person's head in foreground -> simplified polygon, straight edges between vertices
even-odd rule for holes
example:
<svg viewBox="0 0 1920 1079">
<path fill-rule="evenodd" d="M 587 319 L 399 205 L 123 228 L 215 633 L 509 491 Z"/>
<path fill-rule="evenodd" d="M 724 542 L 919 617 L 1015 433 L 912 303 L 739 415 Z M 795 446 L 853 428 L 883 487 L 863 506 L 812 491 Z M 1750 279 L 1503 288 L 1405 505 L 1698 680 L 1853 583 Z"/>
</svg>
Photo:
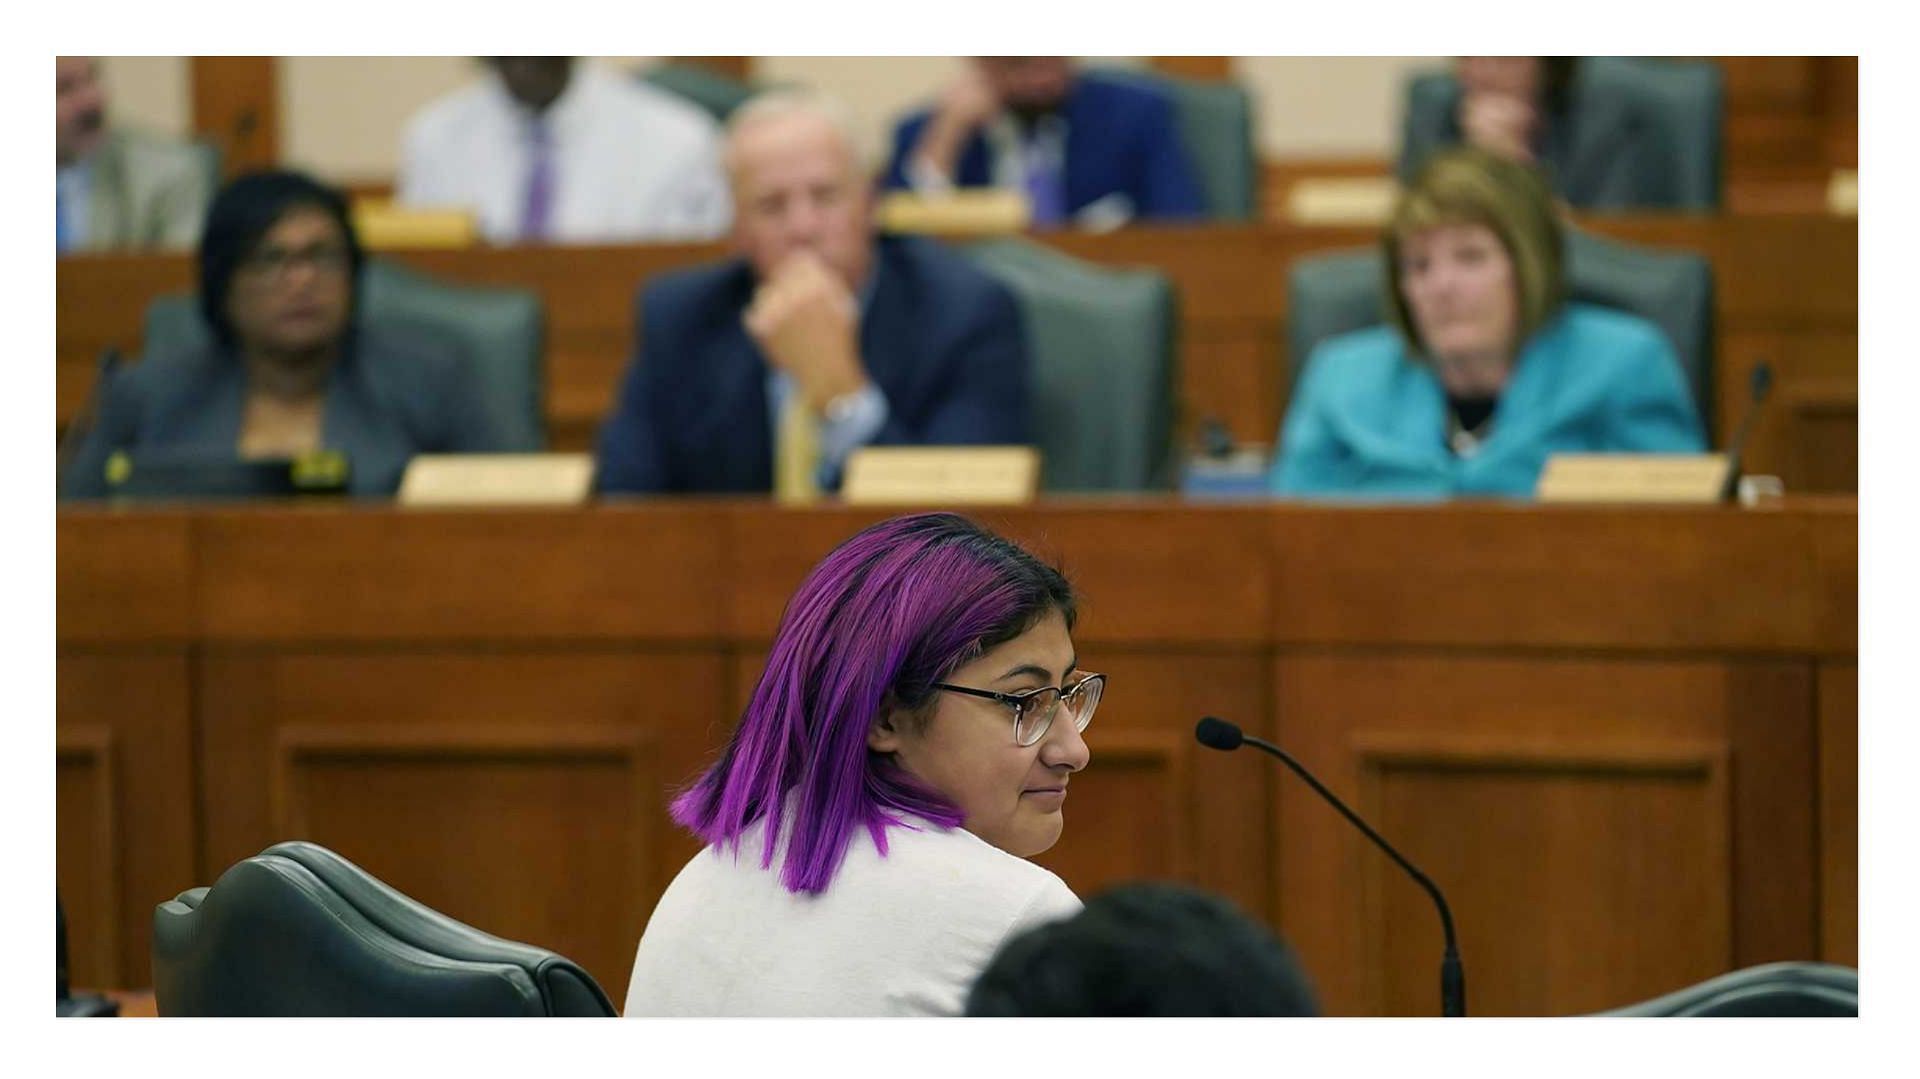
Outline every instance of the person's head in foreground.
<svg viewBox="0 0 1920 1079">
<path fill-rule="evenodd" d="M 1382 237 L 1390 318 L 1413 352 L 1430 362 L 1447 392 L 1462 397 L 1498 394 L 1526 340 L 1556 314 L 1566 299 L 1561 230 L 1548 185 L 1536 170 L 1482 150 L 1461 147 L 1430 158 L 1400 197 Z"/>
<path fill-rule="evenodd" d="M 1171 883 L 1141 883 L 1120 886 L 1092 898 L 1077 916 L 1032 928 L 1007 943 L 977 980 L 968 999 L 966 1015 L 986 1017 L 1283 1017 L 1319 1015 L 1312 987 L 1288 945 L 1222 898 Z"/>
<path fill-rule="evenodd" d="M 1090 760 L 1083 732 L 1100 700 L 1105 678 L 1080 670 L 1072 637 L 1076 598 L 1065 577 L 1010 541 L 952 513 L 901 516 L 867 528 L 836 548 L 811 571 L 787 606 L 759 683 L 720 760 L 672 803 L 673 818 L 710 843 L 738 847 L 742 832 L 765 816 L 769 818 L 763 865 L 771 869 L 778 839 L 786 840 L 779 878 L 790 893 L 827 891 L 851 843 L 863 829 L 884 855 L 889 825 L 916 826 L 912 818 L 966 830 L 998 849 L 1023 858 L 1044 852 L 1061 836 L 1068 780 Z"/>
</svg>

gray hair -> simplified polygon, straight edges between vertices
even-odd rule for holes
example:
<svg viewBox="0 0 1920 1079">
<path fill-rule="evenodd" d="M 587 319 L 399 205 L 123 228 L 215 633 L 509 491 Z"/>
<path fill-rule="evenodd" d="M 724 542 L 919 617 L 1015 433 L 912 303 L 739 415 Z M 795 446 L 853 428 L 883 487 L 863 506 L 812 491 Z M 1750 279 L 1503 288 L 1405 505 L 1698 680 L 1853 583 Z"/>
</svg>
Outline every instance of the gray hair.
<svg viewBox="0 0 1920 1079">
<path fill-rule="evenodd" d="M 763 91 L 742 104 L 730 114 L 725 127 L 725 164 L 729 173 L 733 171 L 735 149 L 743 131 L 761 123 L 791 116 L 811 116 L 825 121 L 840 137 L 846 147 L 856 173 L 865 173 L 867 166 L 851 114 L 839 100 L 819 91 L 803 87 L 783 86 Z"/>
</svg>

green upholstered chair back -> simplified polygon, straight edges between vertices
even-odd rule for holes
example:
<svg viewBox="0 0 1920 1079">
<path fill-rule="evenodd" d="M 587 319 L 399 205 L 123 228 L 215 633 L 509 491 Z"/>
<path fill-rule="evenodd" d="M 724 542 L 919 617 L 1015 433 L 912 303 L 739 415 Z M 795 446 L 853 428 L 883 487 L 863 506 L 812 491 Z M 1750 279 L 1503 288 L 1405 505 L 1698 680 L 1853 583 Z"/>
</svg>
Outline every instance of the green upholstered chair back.
<svg viewBox="0 0 1920 1079">
<path fill-rule="evenodd" d="M 1858 1017 L 1858 972 L 1854 968 L 1814 962 L 1782 962 L 1741 969 L 1645 1002 L 1597 1014 L 1618 1017 Z"/>
<path fill-rule="evenodd" d="M 1175 411 L 1176 365 L 1174 336 L 1177 320 L 1175 292 L 1166 275 L 1150 269 L 1112 269 L 1091 264 L 1022 238 L 983 241 L 966 249 L 977 264 L 1013 290 L 1021 310 L 1033 365 L 1033 422 L 1043 458 L 1043 486 L 1050 491 L 1145 490 L 1172 482 L 1171 442 Z"/>
<path fill-rule="evenodd" d="M 1659 134 L 1661 165 L 1650 178 L 1654 194 L 1665 196 L 1659 204 L 1682 210 L 1713 211 L 1721 204 L 1724 112 L 1724 73 L 1715 61 L 1632 57 L 1596 57 L 1588 65 L 1592 79 L 1638 94 L 1650 105 L 1643 113 Z"/>
<path fill-rule="evenodd" d="M 1246 221 L 1255 219 L 1259 186 L 1258 163 L 1254 148 L 1251 95 L 1237 83 L 1225 80 L 1196 80 L 1140 71 L 1103 68 L 1084 72 L 1083 77 L 1100 80 L 1129 81 L 1154 88 L 1172 98 L 1182 140 L 1203 189 L 1209 217 L 1218 220 Z"/>
<path fill-rule="evenodd" d="M 1566 273 L 1572 299 L 1639 315 L 1661 327 L 1674 347 L 1706 429 L 1711 433 L 1714 414 L 1713 386 L 1713 283 L 1710 263 L 1700 254 L 1638 247 L 1569 228 L 1566 234 Z M 1289 273 L 1287 382 L 1296 381 L 1314 345 L 1326 338 L 1387 321 L 1380 252 L 1372 248 L 1332 253 L 1298 260 Z"/>
<path fill-rule="evenodd" d="M 1657 152 L 1649 153 L 1629 187 L 1608 200 L 1608 207 L 1624 199 L 1625 207 L 1712 211 L 1720 206 L 1723 150 L 1724 78 L 1721 67 L 1714 61 L 1637 57 L 1583 57 L 1576 76 L 1584 92 L 1626 104 L 1637 123 L 1646 124 Z M 1452 72 L 1425 72 L 1408 81 L 1398 175 L 1407 180 L 1416 165 L 1407 152 L 1435 131 L 1458 102 L 1460 90 Z"/>
<path fill-rule="evenodd" d="M 496 427 L 507 435 L 503 450 L 530 452 L 545 449 L 544 390 L 541 360 L 545 313 L 538 295 L 529 290 L 455 285 L 381 259 L 369 259 L 362 270 L 360 319 L 400 325 L 453 343 L 465 356 L 484 388 L 483 398 L 496 413 Z M 147 354 L 204 347 L 212 340 L 194 296 L 178 294 L 156 298 L 146 310 L 143 345 Z"/>
<path fill-rule="evenodd" d="M 602 989 L 582 968 L 550 951 L 494 937 L 423 906 L 330 851 L 306 842 L 281 843 L 228 869 L 212 887 L 194 889 L 155 907 L 152 962 L 157 1009 L 162 1016 L 407 1017 L 446 1016 L 614 1016 L 615 1009 Z"/>
<path fill-rule="evenodd" d="M 639 72 L 641 80 L 677 95 L 704 109 L 719 123 L 724 123 L 733 111 L 757 92 L 756 86 L 730 79 L 700 64 L 659 63 Z"/>
</svg>

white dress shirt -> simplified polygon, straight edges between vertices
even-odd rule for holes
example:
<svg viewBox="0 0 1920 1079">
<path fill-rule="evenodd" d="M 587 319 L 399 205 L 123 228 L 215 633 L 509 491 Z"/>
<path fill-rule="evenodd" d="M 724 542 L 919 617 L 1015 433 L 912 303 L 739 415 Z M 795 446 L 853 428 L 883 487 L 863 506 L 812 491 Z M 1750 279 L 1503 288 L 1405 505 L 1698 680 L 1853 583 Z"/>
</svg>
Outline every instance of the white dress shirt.
<svg viewBox="0 0 1920 1079">
<path fill-rule="evenodd" d="M 594 243 L 711 239 L 728 229 L 731 210 L 717 125 L 699 108 L 635 79 L 577 60 L 565 89 L 541 116 L 553 141 L 553 195 L 546 238 L 557 242 Z M 430 103 L 411 119 L 405 133 L 395 199 L 404 206 L 471 209 L 488 240 L 505 244 L 519 239 L 530 173 L 533 112 L 511 97 L 500 78 L 491 71 L 478 83 Z"/>
<path fill-rule="evenodd" d="M 762 869 L 763 819 L 744 832 L 738 856 L 711 846 L 688 863 L 663 894 L 639 943 L 623 1012 L 625 1016 L 893 1016 L 960 1015 L 973 982 L 1007 939 L 1033 926 L 1078 914 L 1082 904 L 1063 881 L 1044 868 L 1000 850 L 970 833 L 915 820 L 920 830 L 887 829 L 888 854 L 881 856 L 864 828 L 857 830 L 843 863 L 826 890 L 817 896 L 791 894 L 780 881 L 781 857 Z"/>
</svg>

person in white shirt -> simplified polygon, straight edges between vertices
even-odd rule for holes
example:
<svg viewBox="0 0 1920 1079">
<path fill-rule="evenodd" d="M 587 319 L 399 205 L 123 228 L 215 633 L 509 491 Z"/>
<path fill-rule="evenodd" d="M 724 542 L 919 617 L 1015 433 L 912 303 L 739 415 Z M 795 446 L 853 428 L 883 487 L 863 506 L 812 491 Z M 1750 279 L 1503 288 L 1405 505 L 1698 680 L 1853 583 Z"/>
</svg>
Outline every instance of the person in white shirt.
<svg viewBox="0 0 1920 1079">
<path fill-rule="evenodd" d="M 1062 833 L 1069 778 L 1089 763 L 1083 732 L 1100 701 L 1106 678 L 1080 670 L 1071 638 L 1077 601 L 1065 577 L 1011 542 L 954 513 L 901 516 L 870 527 L 837 547 L 811 572 L 789 604 L 750 702 L 720 759 L 672 802 L 673 819 L 709 843 L 667 887 L 640 939 L 625 1002 L 625 1016 L 876 1016 L 960 1014 L 970 987 L 1004 942 L 1024 930 L 1078 913 L 1082 904 L 1058 876 L 1025 860 L 1050 848 Z"/>
<path fill-rule="evenodd" d="M 493 57 L 482 80 L 429 104 L 411 119 L 405 131 L 395 201 L 410 207 L 467 209 L 475 214 L 482 234 L 493 243 L 604 243 L 705 240 L 726 232 L 731 213 L 717 126 L 702 110 L 662 90 L 572 57 Z"/>
</svg>

